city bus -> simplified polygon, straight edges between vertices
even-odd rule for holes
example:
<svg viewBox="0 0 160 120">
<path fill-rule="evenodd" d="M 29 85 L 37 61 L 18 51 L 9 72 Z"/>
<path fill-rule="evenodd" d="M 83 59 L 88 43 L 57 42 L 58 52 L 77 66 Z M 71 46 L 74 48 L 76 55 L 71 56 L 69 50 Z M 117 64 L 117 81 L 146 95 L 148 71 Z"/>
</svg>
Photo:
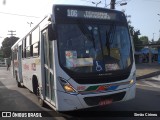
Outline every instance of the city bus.
<svg viewBox="0 0 160 120">
<path fill-rule="evenodd" d="M 135 98 L 136 82 L 136 69 L 135 65 L 133 43 L 130 34 L 126 18 L 123 12 L 102 8 L 88 6 L 68 5 L 53 5 L 51 14 L 42 19 L 34 28 L 16 42 L 12 47 L 12 58 L 13 74 L 16 79 L 18 87 L 24 86 L 36 95 L 41 105 L 47 104 L 55 110 L 58 111 L 69 111 L 93 107 L 107 105 L 116 102 L 122 102 Z"/>
</svg>

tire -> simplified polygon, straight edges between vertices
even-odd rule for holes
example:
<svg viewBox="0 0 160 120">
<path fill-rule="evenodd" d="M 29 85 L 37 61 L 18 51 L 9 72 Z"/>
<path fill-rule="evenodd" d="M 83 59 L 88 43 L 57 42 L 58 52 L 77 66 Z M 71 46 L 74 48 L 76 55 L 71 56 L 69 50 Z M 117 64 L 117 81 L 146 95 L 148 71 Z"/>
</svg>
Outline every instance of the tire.
<svg viewBox="0 0 160 120">
<path fill-rule="evenodd" d="M 33 92 L 37 97 L 38 95 L 38 82 L 37 78 L 34 78 L 33 81 L 32 85 L 33 83 Z"/>
</svg>

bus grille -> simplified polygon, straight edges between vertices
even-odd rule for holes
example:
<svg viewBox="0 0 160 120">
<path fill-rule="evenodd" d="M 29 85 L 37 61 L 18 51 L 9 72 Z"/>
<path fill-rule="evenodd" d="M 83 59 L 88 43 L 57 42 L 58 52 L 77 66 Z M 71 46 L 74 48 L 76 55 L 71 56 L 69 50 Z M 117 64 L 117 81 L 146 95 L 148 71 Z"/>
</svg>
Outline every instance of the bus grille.
<svg viewBox="0 0 160 120">
<path fill-rule="evenodd" d="M 100 105 L 98 104 L 102 101 L 108 100 L 112 100 L 112 102 L 119 101 L 123 99 L 126 93 L 127 92 L 120 92 L 122 93 L 118 93 L 109 95 L 102 96 L 90 97 L 85 97 L 84 100 L 85 101 L 87 105 L 91 106 Z"/>
<path fill-rule="evenodd" d="M 128 78 L 130 74 L 130 72 L 129 72 L 125 74 L 116 75 L 112 76 L 114 75 L 106 76 L 90 76 L 88 75 L 84 77 L 77 76 L 79 77 L 75 76 L 71 76 L 73 80 L 74 80 L 79 84 L 95 84 L 104 83 L 108 83 L 120 81 L 124 80 Z"/>
</svg>

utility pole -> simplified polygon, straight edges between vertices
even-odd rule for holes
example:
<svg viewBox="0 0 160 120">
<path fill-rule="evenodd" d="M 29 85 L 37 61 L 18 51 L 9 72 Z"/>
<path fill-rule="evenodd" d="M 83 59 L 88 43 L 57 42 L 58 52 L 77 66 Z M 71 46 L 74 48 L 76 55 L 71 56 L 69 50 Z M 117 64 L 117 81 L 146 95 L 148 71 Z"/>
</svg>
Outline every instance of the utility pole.
<svg viewBox="0 0 160 120">
<path fill-rule="evenodd" d="M 30 26 L 30 28 L 33 23 L 31 22 L 27 22 Z"/>
<path fill-rule="evenodd" d="M 160 39 L 160 29 L 159 31 L 159 41 Z M 160 14 L 156 14 L 159 16 L 160 16 Z M 159 21 L 160 23 L 160 20 Z"/>
<path fill-rule="evenodd" d="M 159 41 L 160 39 L 160 29 L 159 31 Z"/>
<path fill-rule="evenodd" d="M 115 9 L 115 4 L 116 0 L 111 0 L 110 5 L 110 9 Z"/>
<path fill-rule="evenodd" d="M 106 0 L 105 1 L 105 8 L 107 5 L 106 4 Z"/>
<path fill-rule="evenodd" d="M 101 3 L 101 1 L 97 2 L 99 3 L 92 2 L 92 4 L 96 4 L 96 7 L 99 6 L 97 5 Z"/>
<path fill-rule="evenodd" d="M 3 5 L 7 4 L 6 3 L 6 0 L 3 0 Z"/>
<path fill-rule="evenodd" d="M 155 33 L 153 33 L 153 41 L 151 42 L 154 42 L 154 37 Z"/>
<path fill-rule="evenodd" d="M 9 30 L 11 31 L 7 31 L 11 33 L 7 35 L 11 35 L 11 37 L 15 35 L 17 35 L 13 33 L 17 31 Z"/>
</svg>

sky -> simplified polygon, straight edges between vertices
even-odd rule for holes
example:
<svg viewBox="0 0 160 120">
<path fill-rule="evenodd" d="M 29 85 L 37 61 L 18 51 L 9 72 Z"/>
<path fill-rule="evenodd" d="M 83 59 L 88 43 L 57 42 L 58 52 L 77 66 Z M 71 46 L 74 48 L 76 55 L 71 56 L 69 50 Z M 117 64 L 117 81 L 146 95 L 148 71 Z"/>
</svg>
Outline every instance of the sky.
<svg viewBox="0 0 160 120">
<path fill-rule="evenodd" d="M 0 0 L 0 45 L 1 47 L 1 43 L 6 37 L 10 37 L 10 32 L 7 31 L 13 30 L 17 37 L 21 38 L 23 36 L 37 23 L 46 15 L 51 12 L 53 3 L 54 4 L 71 4 L 82 5 L 95 6 L 97 5 L 91 2 L 98 3 L 101 1 L 101 3 L 96 6 L 105 8 L 105 2 L 108 9 L 109 8 L 110 0 L 6 0 L 6 2 L 4 5 L 4 0 Z M 151 40 L 154 38 L 155 42 L 160 36 L 160 16 L 156 14 L 160 14 L 160 0 L 116 0 L 117 3 L 121 1 L 127 2 L 127 5 L 123 6 L 118 5 L 120 4 L 116 4 L 116 10 L 125 10 L 126 14 L 132 16 L 127 18 L 131 21 L 131 25 L 134 26 L 135 30 L 140 30 L 141 35 L 139 36 L 148 36 L 149 40 Z M 28 23 L 30 23 L 30 22 L 34 23 L 30 26 Z"/>
</svg>

